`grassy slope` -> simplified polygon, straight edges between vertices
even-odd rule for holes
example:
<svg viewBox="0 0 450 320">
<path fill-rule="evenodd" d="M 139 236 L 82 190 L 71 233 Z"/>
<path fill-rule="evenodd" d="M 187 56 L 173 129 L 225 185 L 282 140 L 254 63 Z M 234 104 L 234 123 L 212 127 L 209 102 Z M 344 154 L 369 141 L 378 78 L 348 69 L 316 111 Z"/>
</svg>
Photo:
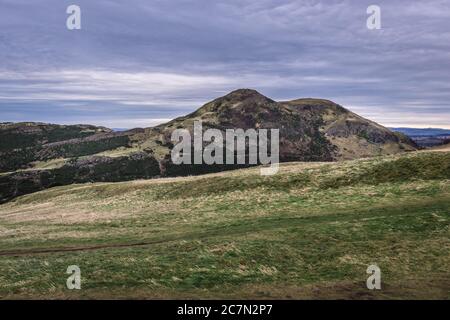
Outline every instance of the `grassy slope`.
<svg viewBox="0 0 450 320">
<path fill-rule="evenodd" d="M 330 164 L 306 163 L 283 164 L 279 174 L 271 177 L 261 177 L 257 168 L 196 177 L 113 183 L 102 183 L 59 187 L 21 197 L 0 207 L 0 297 L 51 298 L 221 298 L 450 298 L 450 242 L 449 235 L 450 209 L 450 152 L 420 153 Z M 365 289 L 366 267 L 374 262 L 382 269 L 382 291 L 375 292 Z M 78 264 L 82 271 L 82 291 L 68 291 L 65 286 L 67 265 Z M 85 249 L 103 245 L 107 247 L 93 250 L 61 251 L 72 248 Z M 60 252 L 36 253 L 51 248 Z"/>
</svg>

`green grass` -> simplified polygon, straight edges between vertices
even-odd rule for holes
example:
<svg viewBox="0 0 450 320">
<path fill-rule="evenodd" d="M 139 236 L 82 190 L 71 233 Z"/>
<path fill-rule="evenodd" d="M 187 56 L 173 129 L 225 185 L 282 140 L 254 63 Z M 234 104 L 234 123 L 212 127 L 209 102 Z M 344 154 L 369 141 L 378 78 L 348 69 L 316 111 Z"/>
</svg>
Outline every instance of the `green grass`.
<svg viewBox="0 0 450 320">
<path fill-rule="evenodd" d="M 21 197 L 0 207 L 0 253 L 23 253 L 0 256 L 0 298 L 166 298 L 333 298 L 356 299 L 389 298 L 449 298 L 450 286 L 450 170 L 450 153 L 418 153 L 406 155 L 326 164 L 291 163 L 282 165 L 278 175 L 267 177 L 260 176 L 258 167 L 197 177 L 113 183 L 102 183 L 59 187 Z M 367 266 L 375 262 L 382 270 L 382 291 L 369 291 L 365 286 Z M 65 288 L 67 265 L 80 265 L 82 273 L 82 290 L 72 291 Z M 36 253 L 43 249 L 55 249 L 53 253 Z M 60 251 L 75 247 L 81 250 L 69 252 Z M 95 246 L 107 246 L 102 248 L 81 249 Z"/>
</svg>

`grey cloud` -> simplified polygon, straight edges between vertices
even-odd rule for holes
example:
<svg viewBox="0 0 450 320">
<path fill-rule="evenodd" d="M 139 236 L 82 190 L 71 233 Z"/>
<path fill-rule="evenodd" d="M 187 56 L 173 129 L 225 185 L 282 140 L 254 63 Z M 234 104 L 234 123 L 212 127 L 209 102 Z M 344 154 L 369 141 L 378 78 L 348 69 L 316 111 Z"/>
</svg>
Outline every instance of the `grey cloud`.
<svg viewBox="0 0 450 320">
<path fill-rule="evenodd" d="M 273 98 L 281 100 L 302 97 L 319 97 L 331 99 L 386 125 L 391 124 L 450 127 L 450 28 L 448 22 L 450 7 L 449 1 L 377 1 L 382 11 L 382 30 L 367 30 L 366 25 L 366 9 L 373 1 L 311 1 L 239 0 L 217 1 L 195 0 L 122 1 L 116 0 L 77 1 L 45 0 L 34 2 L 19 0 L 0 0 L 0 119 L 13 121 L 37 119 L 52 122 L 71 122 L 81 120 L 93 123 L 113 124 L 126 119 L 129 126 L 142 124 L 143 120 L 171 118 L 191 111 L 208 100 L 239 87 L 252 87 Z M 65 27 L 65 8 L 74 2 L 82 7 L 82 31 L 68 31 Z"/>
</svg>

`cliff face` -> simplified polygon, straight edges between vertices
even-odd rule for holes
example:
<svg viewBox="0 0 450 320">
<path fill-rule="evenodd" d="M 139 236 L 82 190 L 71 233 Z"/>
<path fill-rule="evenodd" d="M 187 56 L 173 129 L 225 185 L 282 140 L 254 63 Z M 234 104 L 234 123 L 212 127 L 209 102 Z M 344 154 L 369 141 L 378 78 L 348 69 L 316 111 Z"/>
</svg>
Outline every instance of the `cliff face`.
<svg viewBox="0 0 450 320">
<path fill-rule="evenodd" d="M 173 130 L 183 128 L 192 132 L 194 121 L 201 120 L 203 129 L 214 128 L 223 132 L 227 129 L 279 129 L 280 143 L 280 161 L 331 161 L 375 156 L 416 150 L 416 145 L 409 138 L 361 117 L 330 101 L 321 99 L 302 99 L 278 102 L 264 96 L 254 90 L 240 89 L 210 102 L 190 114 L 153 128 L 137 129 L 121 132 L 114 132 L 106 128 L 86 125 L 64 126 L 36 123 L 0 123 L 0 202 L 7 201 L 19 195 L 41 190 L 52 186 L 95 181 L 121 181 L 162 176 L 181 176 L 233 169 L 240 166 L 174 165 L 171 161 L 170 152 L 174 145 L 170 140 Z"/>
</svg>

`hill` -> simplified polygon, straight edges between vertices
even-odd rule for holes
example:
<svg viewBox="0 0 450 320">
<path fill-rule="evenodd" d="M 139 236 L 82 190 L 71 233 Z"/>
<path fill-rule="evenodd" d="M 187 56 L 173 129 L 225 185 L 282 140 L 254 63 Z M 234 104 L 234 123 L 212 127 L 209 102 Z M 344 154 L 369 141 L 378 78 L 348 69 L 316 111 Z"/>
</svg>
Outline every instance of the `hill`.
<svg viewBox="0 0 450 320">
<path fill-rule="evenodd" d="M 448 299 L 450 290 L 449 270 L 450 258 L 448 230 L 450 223 L 450 152 L 420 152 L 333 163 L 294 162 L 282 164 L 279 173 L 273 176 L 260 176 L 258 167 L 191 177 L 170 178 L 111 183 L 78 184 L 58 187 L 23 196 L 0 206 L 0 297 L 5 298 L 229 298 L 288 299 L 311 298 L 364 299 Z M 382 269 L 382 291 L 371 291 L 366 288 L 366 268 L 375 263 Z M 74 263 L 82 269 L 82 290 L 67 290 L 65 269 Z"/>
<path fill-rule="evenodd" d="M 5 172 L 18 170 L 22 169 L 39 168 L 39 165 L 51 160 L 63 158 L 73 158 L 97 153 L 106 150 L 128 145 L 129 140 L 126 133 L 115 133 L 111 130 L 107 128 L 88 125 L 67 125 L 69 126 L 41 123 L 28 122 L 24 123 L 4 123 L 0 124 L 0 172 Z"/>
<path fill-rule="evenodd" d="M 20 149 L 34 147 L 37 145 L 43 145 L 50 143 L 66 140 L 86 137 L 100 133 L 108 133 L 112 131 L 107 128 L 88 125 L 58 125 L 42 123 L 31 122 L 9 123 L 0 123 L 0 152 L 5 152 Z"/>
<path fill-rule="evenodd" d="M 0 203 L 21 195 L 55 186 L 76 183 L 103 181 L 124 181 L 142 178 L 154 178 L 164 176 L 185 176 L 234 169 L 242 166 L 174 165 L 171 160 L 170 152 L 173 147 L 170 137 L 174 129 L 184 128 L 193 131 L 193 122 L 201 119 L 204 129 L 215 128 L 223 132 L 227 129 L 280 129 L 280 161 L 333 161 L 393 154 L 416 150 L 416 145 L 408 138 L 361 117 L 330 101 L 321 99 L 300 99 L 282 102 L 277 102 L 262 95 L 255 90 L 241 89 L 207 103 L 196 111 L 186 116 L 178 118 L 157 127 L 116 132 L 103 128 L 88 126 L 62 126 L 27 123 L 28 124 L 5 124 L 0 133 L 1 141 L 10 140 L 0 151 Z"/>
<path fill-rule="evenodd" d="M 445 152 L 450 151 L 450 142 L 449 141 L 448 143 L 441 145 L 430 148 L 429 150 L 436 151 Z"/>
<path fill-rule="evenodd" d="M 450 139 L 450 130 L 445 129 L 431 128 L 420 129 L 414 128 L 391 128 L 393 131 L 402 133 L 406 135 L 412 139 L 419 147 L 427 148 L 442 145 L 449 143 Z"/>
<path fill-rule="evenodd" d="M 245 89 L 240 89 L 206 104 L 193 113 L 156 127 L 166 140 L 170 138 L 171 131 L 175 128 L 187 128 L 192 130 L 194 120 L 201 120 L 204 128 L 215 128 L 221 130 L 236 128 L 248 129 L 253 128 L 267 129 L 280 128 L 280 161 L 328 161 L 353 159 L 415 150 L 415 144 L 405 136 L 391 131 L 385 127 L 363 118 L 331 101 L 322 99 L 300 99 L 289 101 L 276 102 L 262 95 L 255 90 Z"/>
<path fill-rule="evenodd" d="M 450 130 L 446 129 L 434 128 L 415 128 L 400 127 L 396 128 L 389 128 L 394 131 L 400 132 L 406 135 L 415 137 L 424 136 L 437 136 L 450 135 Z"/>
</svg>

